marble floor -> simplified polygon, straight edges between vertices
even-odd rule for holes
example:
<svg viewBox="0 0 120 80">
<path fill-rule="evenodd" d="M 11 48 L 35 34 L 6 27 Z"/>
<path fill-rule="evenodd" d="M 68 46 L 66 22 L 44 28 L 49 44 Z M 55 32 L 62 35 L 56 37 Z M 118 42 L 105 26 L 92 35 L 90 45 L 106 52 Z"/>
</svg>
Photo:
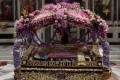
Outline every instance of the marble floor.
<svg viewBox="0 0 120 80">
<path fill-rule="evenodd" d="M 5 66 L 0 66 L 0 80 L 14 80 L 14 68 L 12 58 L 13 60 L 12 54 L 12 50 L 13 46 L 0 46 L 0 62 L 5 61 L 9 63 Z M 107 80 L 120 80 L 120 46 L 112 45 L 111 48 L 111 57 L 112 55 L 111 60 L 111 64 L 112 74 L 110 79 Z"/>
</svg>

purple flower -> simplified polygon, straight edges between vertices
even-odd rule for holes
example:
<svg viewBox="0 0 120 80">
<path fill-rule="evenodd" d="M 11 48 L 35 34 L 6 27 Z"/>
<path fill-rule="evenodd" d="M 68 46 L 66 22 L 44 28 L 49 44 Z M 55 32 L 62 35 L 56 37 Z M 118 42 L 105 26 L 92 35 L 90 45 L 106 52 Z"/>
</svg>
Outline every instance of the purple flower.
<svg viewBox="0 0 120 80">
<path fill-rule="evenodd" d="M 60 20 L 64 19 L 64 9 L 58 9 L 56 13 L 56 18 L 58 19 L 62 19 Z"/>
</svg>

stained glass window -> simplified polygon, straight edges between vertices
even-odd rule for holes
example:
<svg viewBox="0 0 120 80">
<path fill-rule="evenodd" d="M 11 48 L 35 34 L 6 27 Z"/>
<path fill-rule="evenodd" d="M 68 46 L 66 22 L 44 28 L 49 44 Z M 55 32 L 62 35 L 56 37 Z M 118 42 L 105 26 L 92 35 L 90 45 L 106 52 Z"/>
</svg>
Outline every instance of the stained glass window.
<svg viewBox="0 0 120 80">
<path fill-rule="evenodd" d="M 13 0 L 0 0 L 0 20 L 3 21 L 12 21 L 13 19 Z"/>
<path fill-rule="evenodd" d="M 34 11 L 35 9 L 35 1 L 37 0 L 22 0 L 22 7 L 21 5 L 22 9 L 21 13 L 22 11 L 22 15 L 25 15 Z"/>
</svg>

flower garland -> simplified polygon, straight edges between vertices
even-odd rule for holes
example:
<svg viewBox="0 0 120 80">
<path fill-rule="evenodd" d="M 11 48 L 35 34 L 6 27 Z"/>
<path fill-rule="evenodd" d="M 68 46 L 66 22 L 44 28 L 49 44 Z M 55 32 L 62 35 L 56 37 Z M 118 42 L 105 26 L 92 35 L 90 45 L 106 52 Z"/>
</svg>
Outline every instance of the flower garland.
<svg viewBox="0 0 120 80">
<path fill-rule="evenodd" d="M 68 23 L 76 25 L 79 27 L 81 27 L 81 24 L 83 28 L 87 28 L 92 29 L 97 28 L 99 32 L 101 37 L 104 38 L 106 38 L 107 35 L 106 34 L 108 30 L 108 26 L 105 21 L 106 20 L 104 20 L 99 16 L 98 16 L 94 13 L 89 10 L 82 9 L 79 5 L 81 4 L 77 3 L 72 3 L 72 4 L 64 2 L 60 2 L 62 3 L 57 3 L 57 5 L 51 4 L 46 5 L 41 11 L 38 10 L 30 14 L 23 17 L 23 15 L 17 22 L 16 20 L 15 26 L 15 30 L 16 28 L 18 32 L 19 31 L 20 34 L 24 34 L 24 32 L 27 28 L 28 31 L 28 29 L 34 32 L 35 31 L 41 27 L 46 27 L 53 24 L 57 25 L 58 27 L 62 26 L 60 27 L 66 27 L 64 26 Z M 61 21 L 62 23 L 62 24 L 60 23 Z"/>
</svg>

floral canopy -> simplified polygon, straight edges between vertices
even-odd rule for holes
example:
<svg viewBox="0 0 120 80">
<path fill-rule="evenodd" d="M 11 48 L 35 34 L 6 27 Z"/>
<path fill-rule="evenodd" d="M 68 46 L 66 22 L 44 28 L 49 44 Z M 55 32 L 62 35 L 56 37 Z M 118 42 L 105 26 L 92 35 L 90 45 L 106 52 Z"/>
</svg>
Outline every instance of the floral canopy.
<svg viewBox="0 0 120 80">
<path fill-rule="evenodd" d="M 82 28 L 89 29 L 97 29 L 101 37 L 104 38 L 106 37 L 106 34 L 108 30 L 108 26 L 105 21 L 106 20 L 104 20 L 99 16 L 89 10 L 84 10 L 86 9 L 81 8 L 79 3 L 72 3 L 72 4 L 64 2 L 60 2 L 62 3 L 57 3 L 57 5 L 51 4 L 46 5 L 42 10 L 38 10 L 33 12 L 34 13 L 30 13 L 30 14 L 23 17 L 23 15 L 17 22 L 16 20 L 15 27 L 18 31 L 20 31 L 21 34 L 24 34 L 24 31 L 29 30 L 34 32 L 35 31 L 42 27 L 46 27 L 51 25 L 55 25 L 55 27 L 61 27 L 66 28 L 68 23 L 69 24 Z"/>
<path fill-rule="evenodd" d="M 17 39 L 14 44 L 13 54 L 14 56 L 14 64 L 16 69 L 19 68 L 21 59 L 20 56 L 20 51 L 21 45 L 25 46 L 26 49 L 28 49 L 29 45 L 31 45 L 33 41 L 40 46 L 42 42 L 39 38 L 36 42 L 34 39 L 34 36 L 37 30 L 43 27 L 48 27 L 52 25 L 55 27 L 53 28 L 60 28 L 65 29 L 68 34 L 68 36 L 70 36 L 73 41 L 74 42 L 78 44 L 77 41 L 77 39 L 72 38 L 67 30 L 67 24 L 81 28 L 87 29 L 91 30 L 92 34 L 93 42 L 96 42 L 98 37 L 101 42 L 101 43 L 103 50 L 103 62 L 104 70 L 109 70 L 109 56 L 110 50 L 108 42 L 106 41 L 107 37 L 108 26 L 104 20 L 99 16 L 89 10 L 86 10 L 81 7 L 79 3 L 72 3 L 72 4 L 64 2 L 60 2 L 60 3 L 55 4 L 57 5 L 51 4 L 45 5 L 45 6 L 42 10 L 38 10 L 31 13 L 29 15 L 23 16 L 15 23 L 15 27 L 17 34 Z M 49 46 L 50 44 L 54 38 L 57 29 L 56 29 L 50 42 L 47 43 Z M 99 42 L 95 43 L 98 44 L 99 44 Z M 38 42 L 39 41 L 40 43 L 39 45 Z M 89 41 L 88 39 L 87 43 Z M 31 37 L 32 35 L 33 37 Z M 35 37 L 37 38 L 39 37 Z"/>
</svg>

